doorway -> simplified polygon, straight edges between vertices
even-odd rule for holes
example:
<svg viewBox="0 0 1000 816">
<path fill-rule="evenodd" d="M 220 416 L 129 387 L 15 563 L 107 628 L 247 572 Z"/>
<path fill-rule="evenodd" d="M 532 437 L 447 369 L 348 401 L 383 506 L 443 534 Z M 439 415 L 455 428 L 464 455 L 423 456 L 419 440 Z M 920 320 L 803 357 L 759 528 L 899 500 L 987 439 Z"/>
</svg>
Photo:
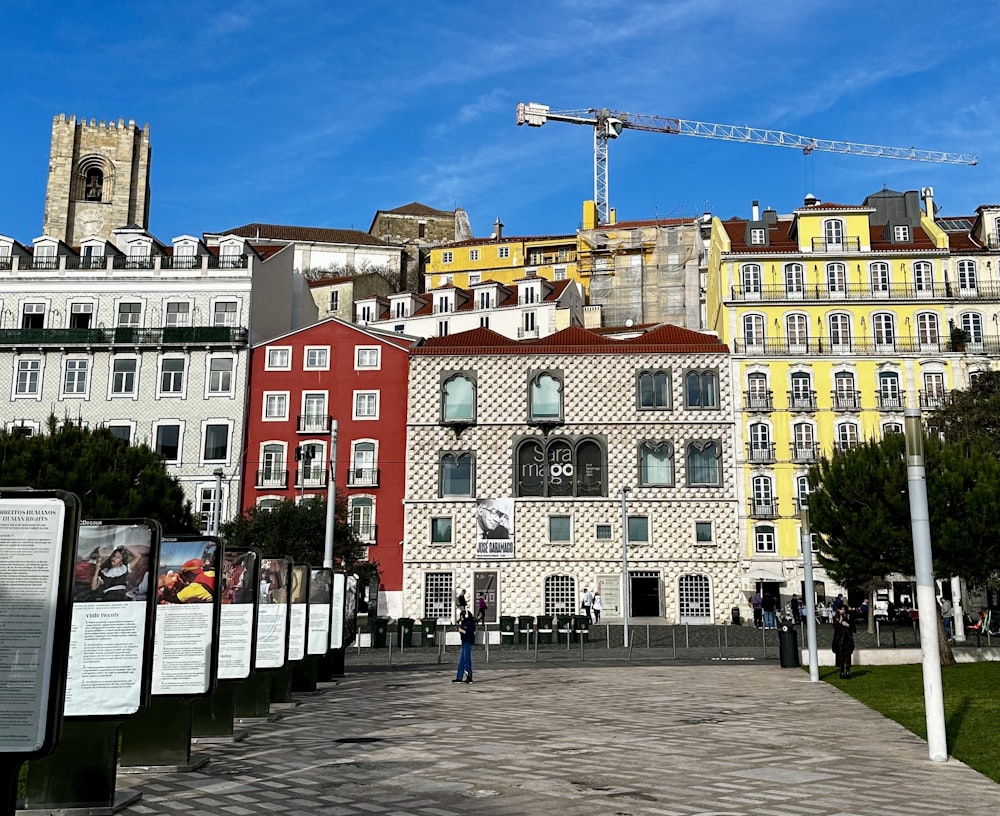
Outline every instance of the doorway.
<svg viewBox="0 0 1000 816">
<path fill-rule="evenodd" d="M 659 584 L 659 573 L 655 572 L 630 571 L 630 604 L 632 617 L 661 617 L 661 610 Z"/>
</svg>

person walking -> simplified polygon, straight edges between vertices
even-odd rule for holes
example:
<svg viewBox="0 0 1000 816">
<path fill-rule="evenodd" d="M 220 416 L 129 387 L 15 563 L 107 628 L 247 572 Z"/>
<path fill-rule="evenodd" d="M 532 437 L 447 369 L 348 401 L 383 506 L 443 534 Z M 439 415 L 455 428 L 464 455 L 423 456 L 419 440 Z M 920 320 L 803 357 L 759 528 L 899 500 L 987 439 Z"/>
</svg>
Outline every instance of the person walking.
<svg viewBox="0 0 1000 816">
<path fill-rule="evenodd" d="M 465 590 L 461 590 L 456 600 L 456 604 L 458 608 L 458 619 L 460 623 L 464 619 L 468 604 L 465 594 Z"/>
<path fill-rule="evenodd" d="M 790 600 L 790 609 L 792 622 L 796 624 L 800 623 L 800 603 L 797 595 L 793 593 Z"/>
<path fill-rule="evenodd" d="M 592 605 L 592 610 L 594 617 L 594 623 L 599 625 L 602 610 L 603 608 L 603 604 L 600 593 L 598 592 L 594 594 Z"/>
<path fill-rule="evenodd" d="M 582 602 L 582 608 L 587 618 L 589 623 L 593 623 L 592 614 L 593 595 L 586 586 L 583 591 Z"/>
<path fill-rule="evenodd" d="M 761 604 L 763 616 L 763 624 L 765 629 L 776 629 L 776 624 L 775 610 L 776 608 L 776 600 L 771 593 L 766 593 L 763 598 Z"/>
<path fill-rule="evenodd" d="M 477 599 L 477 622 L 481 625 L 485 626 L 486 622 L 487 603 L 483 594 L 484 593 L 479 593 Z"/>
<path fill-rule="evenodd" d="M 749 602 L 752 609 L 753 619 L 755 628 L 760 628 L 763 626 L 762 607 L 762 599 L 759 593 L 755 592 Z"/>
<path fill-rule="evenodd" d="M 475 640 L 476 622 L 472 613 L 466 611 L 458 625 L 458 629 L 461 639 L 461 649 L 456 676 L 452 682 L 473 683 L 472 651 Z"/>
<path fill-rule="evenodd" d="M 852 655 L 855 648 L 855 627 L 847 610 L 843 607 L 835 613 L 833 621 L 834 627 L 832 649 L 835 655 L 840 678 L 850 678 Z"/>
</svg>

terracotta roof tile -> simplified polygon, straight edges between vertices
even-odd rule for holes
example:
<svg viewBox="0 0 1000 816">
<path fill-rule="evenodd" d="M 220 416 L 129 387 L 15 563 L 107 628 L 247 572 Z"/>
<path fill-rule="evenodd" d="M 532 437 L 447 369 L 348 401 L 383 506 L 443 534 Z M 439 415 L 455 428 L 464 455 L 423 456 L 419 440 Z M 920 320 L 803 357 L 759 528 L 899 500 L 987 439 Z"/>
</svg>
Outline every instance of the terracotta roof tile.
<svg viewBox="0 0 1000 816">
<path fill-rule="evenodd" d="M 440 216 L 453 217 L 455 212 L 451 211 L 435 209 L 418 202 L 413 202 L 393 209 L 379 211 L 387 214 L 425 216 Z"/>
<path fill-rule="evenodd" d="M 206 233 L 212 235 L 234 235 L 261 240 L 302 241 L 377 246 L 394 246 L 361 230 L 294 226 L 259 223 L 251 223 L 239 227 L 214 233 Z"/>
</svg>

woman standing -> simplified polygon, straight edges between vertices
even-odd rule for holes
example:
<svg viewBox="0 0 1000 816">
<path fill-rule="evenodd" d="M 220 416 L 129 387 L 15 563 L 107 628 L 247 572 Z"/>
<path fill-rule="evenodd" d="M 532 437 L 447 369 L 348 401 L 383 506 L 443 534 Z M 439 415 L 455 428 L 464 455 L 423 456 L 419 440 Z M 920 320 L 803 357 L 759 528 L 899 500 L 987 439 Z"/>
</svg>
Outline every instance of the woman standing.
<svg viewBox="0 0 1000 816">
<path fill-rule="evenodd" d="M 603 605 L 600 593 L 596 592 L 594 595 L 592 603 L 592 610 L 594 617 L 594 622 L 599 624 Z"/>
<path fill-rule="evenodd" d="M 836 611 L 833 621 L 834 628 L 832 649 L 835 655 L 840 678 L 850 678 L 852 655 L 855 648 L 855 642 L 854 638 L 855 628 L 845 606 Z"/>
</svg>

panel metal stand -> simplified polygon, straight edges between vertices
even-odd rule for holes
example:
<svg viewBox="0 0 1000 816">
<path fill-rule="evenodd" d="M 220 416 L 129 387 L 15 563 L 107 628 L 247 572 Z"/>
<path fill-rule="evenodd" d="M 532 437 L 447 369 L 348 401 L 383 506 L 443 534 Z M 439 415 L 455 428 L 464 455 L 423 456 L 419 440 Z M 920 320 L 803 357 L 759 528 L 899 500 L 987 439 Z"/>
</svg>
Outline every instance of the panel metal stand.
<svg viewBox="0 0 1000 816">
<path fill-rule="evenodd" d="M 257 672 L 248 679 L 239 683 L 236 689 L 234 701 L 235 705 L 234 714 L 236 723 L 241 724 L 252 722 L 261 722 L 269 720 L 271 678 L 269 672 Z"/>
<path fill-rule="evenodd" d="M 222 743 L 237 742 L 245 739 L 249 732 L 244 729 L 238 731 L 234 729 L 235 707 L 235 695 L 238 681 L 220 681 L 215 692 L 211 695 L 197 700 L 192 708 L 192 738 L 195 743 Z"/>
<path fill-rule="evenodd" d="M 116 792 L 116 769 L 118 736 L 122 720 L 65 720 L 61 738 L 55 750 L 46 757 L 29 762 L 24 802 L 20 804 L 19 813 L 33 814 L 43 811 L 47 813 L 84 814 L 108 816 L 139 800 L 142 795 L 140 791 Z"/>
<path fill-rule="evenodd" d="M 283 667 L 269 672 L 271 676 L 270 697 L 272 708 L 276 707 L 287 707 L 294 704 L 292 697 L 292 688 L 293 672 L 291 664 L 287 664 Z"/>
<path fill-rule="evenodd" d="M 120 773 L 171 772 L 190 772 L 204 766 L 208 761 L 207 756 L 193 756 L 191 751 L 192 733 L 192 709 L 194 701 L 188 698 L 153 697 L 149 707 L 144 715 L 128 722 L 121 729 L 121 740 Z"/>
<path fill-rule="evenodd" d="M 318 665 L 319 658 L 315 656 L 308 656 L 303 660 L 292 664 L 292 692 L 313 692 L 317 691 Z"/>
</svg>

